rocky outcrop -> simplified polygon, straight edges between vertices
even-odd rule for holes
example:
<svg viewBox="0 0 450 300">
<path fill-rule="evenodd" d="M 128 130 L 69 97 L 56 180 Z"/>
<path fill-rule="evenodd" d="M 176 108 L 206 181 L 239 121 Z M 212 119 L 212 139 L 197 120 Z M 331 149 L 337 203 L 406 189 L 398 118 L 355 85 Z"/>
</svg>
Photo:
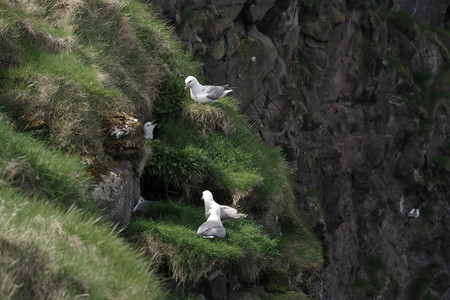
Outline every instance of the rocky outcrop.
<svg viewBox="0 0 450 300">
<path fill-rule="evenodd" d="M 104 212 L 112 222 L 121 226 L 126 226 L 130 221 L 133 209 L 137 203 L 141 195 L 140 184 L 140 175 L 148 157 L 147 150 L 143 147 L 145 139 L 141 122 L 125 113 L 122 113 L 105 117 L 101 121 L 104 136 L 103 145 L 105 152 L 115 159 L 107 162 L 98 163 L 92 158 L 88 159 L 87 163 L 98 180 L 92 192 L 93 199 Z"/>
<path fill-rule="evenodd" d="M 310 224 L 323 237 L 326 264 L 320 275 L 306 279 L 298 274 L 292 274 L 298 285 L 305 287 L 304 280 L 315 281 L 306 291 L 316 299 L 340 299 L 374 297 L 386 299 L 409 299 L 426 295 L 445 299 L 450 297 L 449 278 L 450 213 L 449 140 L 450 132 L 449 81 L 450 35 L 440 28 L 449 25 L 449 1 L 421 1 L 397 0 L 385 2 L 371 1 L 297 1 L 291 0 L 263 1 L 180 1 L 165 6 L 164 15 L 175 24 L 178 36 L 187 43 L 188 51 L 205 62 L 203 71 L 212 84 L 232 84 L 242 110 L 256 126 L 268 146 L 281 146 L 294 172 L 300 208 Z M 420 209 L 420 217 L 413 219 L 405 217 L 412 207 Z"/>
<path fill-rule="evenodd" d="M 139 200 L 141 192 L 140 191 L 139 179 L 137 178 L 135 170 L 130 161 L 126 160 L 119 160 L 114 165 L 109 167 L 105 174 L 100 175 L 101 181 L 96 184 L 92 193 L 93 199 L 100 209 L 102 209 L 113 223 L 122 226 L 127 226 L 131 218 L 132 210 Z"/>
</svg>

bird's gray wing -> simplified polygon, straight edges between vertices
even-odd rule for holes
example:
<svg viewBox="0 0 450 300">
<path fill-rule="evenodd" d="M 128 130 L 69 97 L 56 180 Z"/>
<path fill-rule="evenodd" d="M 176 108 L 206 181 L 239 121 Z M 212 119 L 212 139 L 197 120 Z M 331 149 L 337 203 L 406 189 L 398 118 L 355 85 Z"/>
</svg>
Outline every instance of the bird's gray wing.
<svg viewBox="0 0 450 300">
<path fill-rule="evenodd" d="M 206 85 L 208 86 L 204 86 L 207 97 L 213 100 L 219 99 L 223 94 L 224 90 L 224 87 L 220 86 L 210 86 Z"/>
<path fill-rule="evenodd" d="M 224 237 L 226 233 L 225 229 L 220 222 L 207 221 L 200 225 L 200 226 L 197 231 L 197 237 L 203 237 L 201 236 L 208 237 L 215 236 L 220 237 Z"/>
<path fill-rule="evenodd" d="M 226 205 L 220 205 L 221 211 L 221 217 L 225 217 L 237 214 L 237 210 L 236 209 Z"/>
</svg>

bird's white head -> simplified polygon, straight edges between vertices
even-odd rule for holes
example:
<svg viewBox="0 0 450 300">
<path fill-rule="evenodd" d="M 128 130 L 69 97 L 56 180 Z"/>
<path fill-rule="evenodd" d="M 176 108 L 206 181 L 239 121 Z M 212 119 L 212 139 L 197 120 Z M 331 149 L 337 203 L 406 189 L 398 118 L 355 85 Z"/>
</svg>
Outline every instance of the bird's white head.
<svg viewBox="0 0 450 300">
<path fill-rule="evenodd" d="M 185 89 L 189 88 L 197 84 L 198 84 L 198 82 L 196 78 L 192 76 L 188 76 L 185 80 Z"/>
<path fill-rule="evenodd" d="M 154 122 L 156 121 L 152 121 L 150 122 L 146 122 L 144 125 L 144 134 L 146 138 L 153 139 L 153 133 L 155 126 L 156 128 L 157 123 Z"/>
<path fill-rule="evenodd" d="M 204 201 L 208 201 L 213 200 L 213 196 L 211 192 L 209 190 L 205 190 L 204 192 L 203 190 L 202 196 L 202 200 Z"/>
<path fill-rule="evenodd" d="M 212 215 L 214 219 L 216 219 L 220 220 L 221 209 L 219 205 L 216 203 L 212 203 L 209 207 L 208 211 L 207 213 L 208 217 Z"/>
</svg>

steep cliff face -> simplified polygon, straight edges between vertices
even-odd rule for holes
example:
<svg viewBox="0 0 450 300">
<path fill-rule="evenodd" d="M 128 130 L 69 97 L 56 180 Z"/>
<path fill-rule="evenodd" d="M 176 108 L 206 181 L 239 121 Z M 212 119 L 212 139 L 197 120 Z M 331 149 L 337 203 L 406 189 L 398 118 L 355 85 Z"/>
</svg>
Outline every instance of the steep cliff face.
<svg viewBox="0 0 450 300">
<path fill-rule="evenodd" d="M 318 299 L 342 299 L 377 296 L 387 299 L 410 299 L 424 296 L 449 297 L 450 225 L 449 155 L 450 113 L 449 100 L 450 84 L 449 62 L 450 34 L 444 29 L 449 23 L 449 1 L 308 1 L 271 0 L 189 1 L 152 1 L 162 8 L 163 15 L 175 25 L 177 33 L 194 55 L 204 62 L 205 77 L 213 84 L 228 83 L 234 87 L 234 95 L 239 101 L 242 109 L 259 130 L 266 144 L 281 146 L 294 172 L 299 207 L 304 211 L 304 217 L 324 240 L 326 265 L 307 292 Z M 413 207 L 420 210 L 419 218 L 408 218 L 407 214 Z"/>
</svg>

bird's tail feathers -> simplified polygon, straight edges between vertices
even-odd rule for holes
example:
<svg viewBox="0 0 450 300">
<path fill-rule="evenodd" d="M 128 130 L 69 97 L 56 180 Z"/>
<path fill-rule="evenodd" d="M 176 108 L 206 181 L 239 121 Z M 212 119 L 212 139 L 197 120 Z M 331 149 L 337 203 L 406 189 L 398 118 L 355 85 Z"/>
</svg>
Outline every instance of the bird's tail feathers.
<svg viewBox="0 0 450 300">
<path fill-rule="evenodd" d="M 233 218 L 238 219 L 239 218 L 243 218 L 247 217 L 247 214 L 239 213 L 238 213 L 234 215 Z"/>
</svg>

